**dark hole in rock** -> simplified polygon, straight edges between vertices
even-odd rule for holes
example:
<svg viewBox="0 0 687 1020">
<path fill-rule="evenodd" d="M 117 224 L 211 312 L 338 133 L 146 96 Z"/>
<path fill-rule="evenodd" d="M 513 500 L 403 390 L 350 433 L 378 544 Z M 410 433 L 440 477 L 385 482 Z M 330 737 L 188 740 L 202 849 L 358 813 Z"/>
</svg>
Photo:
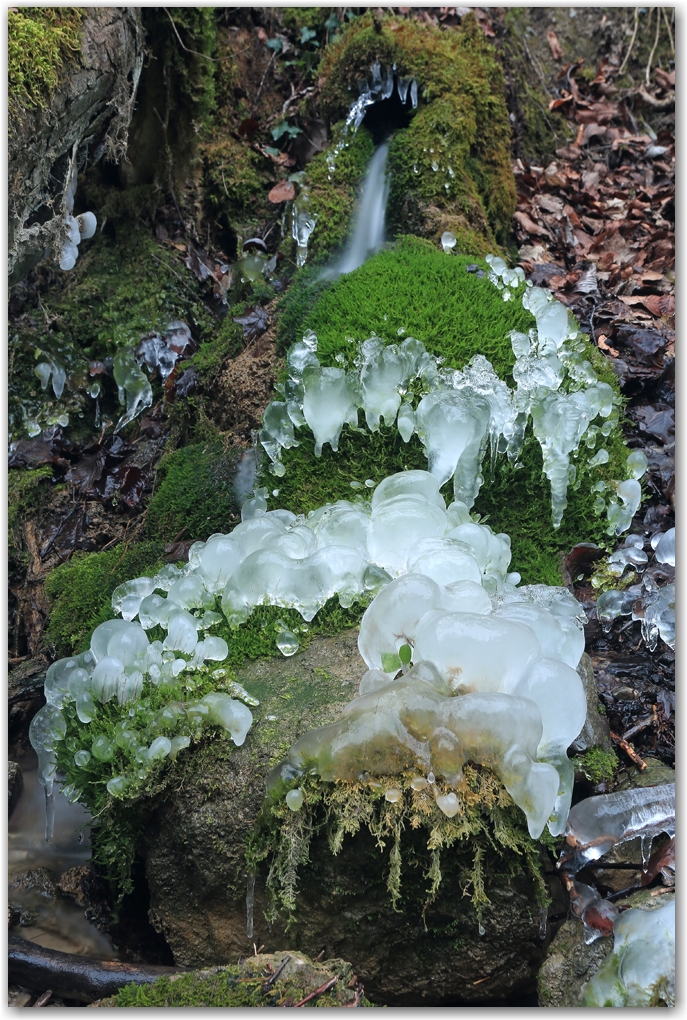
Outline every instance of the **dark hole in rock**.
<svg viewBox="0 0 687 1020">
<path fill-rule="evenodd" d="M 405 104 L 401 102 L 396 82 L 392 94 L 388 99 L 376 101 L 367 108 L 363 122 L 364 126 L 371 132 L 375 146 L 377 146 L 387 139 L 393 132 L 408 127 L 410 122 L 410 116 L 413 111 L 409 94 Z"/>
</svg>

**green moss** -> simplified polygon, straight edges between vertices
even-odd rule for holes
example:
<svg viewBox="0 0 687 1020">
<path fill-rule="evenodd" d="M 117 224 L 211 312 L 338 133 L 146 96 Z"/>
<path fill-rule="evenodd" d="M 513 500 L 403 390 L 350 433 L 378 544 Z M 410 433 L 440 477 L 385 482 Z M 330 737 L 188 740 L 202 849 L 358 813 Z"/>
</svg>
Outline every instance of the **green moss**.
<svg viewBox="0 0 687 1020">
<path fill-rule="evenodd" d="M 407 128 L 397 134 L 390 151 L 392 182 L 391 210 L 398 209 L 406 222 L 414 215 L 421 232 L 433 237 L 448 228 L 441 215 L 448 216 L 466 239 L 472 233 L 503 242 L 508 234 L 516 199 L 514 182 L 510 166 L 510 124 L 504 96 L 502 71 L 491 46 L 486 42 L 473 17 L 466 16 L 460 29 L 446 32 L 432 26 L 391 16 L 379 20 L 370 13 L 354 20 L 326 50 L 319 70 L 325 81 L 322 92 L 323 109 L 336 119 L 350 107 L 352 88 L 367 77 L 376 59 L 385 67 L 396 65 L 399 75 L 417 79 L 421 101 Z"/>
<path fill-rule="evenodd" d="M 71 560 L 55 568 L 48 576 L 45 583 L 45 591 L 51 603 L 51 613 L 45 639 L 55 646 L 58 656 L 70 655 L 88 648 L 92 631 L 101 623 L 114 617 L 111 605 L 111 594 L 118 585 L 137 576 L 154 574 L 159 567 L 163 546 L 158 542 L 142 542 L 129 548 L 119 545 L 99 553 L 75 553 Z"/>
<path fill-rule="evenodd" d="M 230 531 L 239 521 L 239 509 L 232 487 L 237 457 L 235 452 L 225 449 L 221 442 L 189 445 L 165 454 L 158 467 L 158 484 L 148 509 L 145 531 L 150 538 L 163 543 L 182 537 L 205 541 L 211 534 Z"/>
<path fill-rule="evenodd" d="M 304 27 L 314 30 L 319 30 L 323 27 L 327 12 L 325 8 L 317 7 L 299 7 L 297 8 L 285 7 L 280 12 L 284 27 L 293 31 L 298 31 Z"/>
<path fill-rule="evenodd" d="M 163 60 L 164 70 L 175 78 L 175 84 L 181 91 L 199 128 L 207 122 L 215 107 L 215 83 L 216 63 L 212 58 L 217 46 L 217 10 L 212 7 L 171 7 L 168 14 L 159 10 L 154 14 L 156 36 L 166 32 L 167 37 Z M 174 30 L 169 23 L 170 19 L 174 24 Z"/>
<path fill-rule="evenodd" d="M 243 336 L 241 327 L 233 321 L 234 310 L 224 318 L 214 335 L 200 344 L 198 350 L 191 360 L 198 373 L 201 382 L 206 388 L 211 389 L 224 362 L 228 358 L 237 356 L 243 348 Z"/>
<path fill-rule="evenodd" d="M 402 898 L 403 831 L 409 829 L 425 832 L 428 865 L 425 877 L 428 883 L 425 909 L 434 901 L 442 882 L 442 863 L 464 873 L 464 896 L 469 894 L 478 917 L 490 901 L 485 889 L 485 875 L 528 873 L 533 881 L 533 893 L 540 904 L 548 903 L 548 894 L 541 874 L 537 844 L 528 836 L 521 814 L 496 776 L 488 768 L 465 766 L 463 787 L 458 791 L 460 810 L 452 819 L 441 813 L 431 792 L 412 790 L 410 773 L 389 777 L 373 777 L 360 784 L 323 782 L 308 772 L 287 784 L 282 782 L 268 795 L 247 847 L 248 868 L 255 869 L 268 858 L 270 863 L 266 886 L 271 897 L 271 919 L 275 919 L 281 909 L 292 917 L 297 909 L 298 871 L 308 862 L 310 844 L 315 833 L 326 832 L 331 853 L 338 854 L 346 836 L 354 836 L 365 826 L 382 850 L 390 842 L 387 887 L 394 910 Z M 302 808 L 294 812 L 286 805 L 285 791 L 297 786 L 305 796 Z M 390 804 L 383 793 L 391 785 L 401 790 L 402 799 Z"/>
<path fill-rule="evenodd" d="M 212 210 L 216 212 L 225 210 L 234 230 L 245 232 L 253 224 L 269 217 L 275 208 L 268 203 L 267 196 L 274 179 L 271 162 L 263 155 L 252 148 L 248 141 L 237 140 L 228 133 L 225 126 L 215 125 L 203 141 L 200 148 L 205 170 L 206 193 Z"/>
<path fill-rule="evenodd" d="M 287 1007 L 299 1002 L 314 990 L 318 981 L 326 981 L 330 973 L 313 973 L 313 968 L 307 965 L 288 977 L 281 977 L 266 987 L 266 980 L 269 974 L 264 965 L 264 958 L 256 958 L 239 965 L 217 968 L 213 970 L 181 974 L 172 978 L 162 977 L 152 984 L 142 985 L 130 984 L 121 989 L 111 1002 L 116 1007 L 254 1007 Z M 344 981 L 340 981 L 335 987 L 305 1005 L 315 1008 L 332 1008 L 353 1003 L 354 993 L 346 989 Z M 360 1006 L 371 1007 L 371 1003 L 363 997 Z M 273 970 L 278 966 L 278 959 L 272 958 Z M 348 969 L 344 977 L 350 977 Z"/>
<path fill-rule="evenodd" d="M 65 326 L 64 331 L 79 341 L 79 346 L 92 355 L 111 353 L 120 346 L 138 342 L 143 334 L 166 327 L 171 320 L 182 318 L 200 338 L 209 338 L 216 328 L 214 318 L 203 302 L 203 293 L 194 277 L 185 269 L 177 254 L 158 244 L 141 225 L 119 226 L 115 238 L 99 232 L 69 275 L 63 289 L 51 308 Z"/>
<path fill-rule="evenodd" d="M 575 766 L 581 770 L 589 781 L 596 784 L 605 781 L 612 781 L 619 767 L 619 760 L 614 750 L 607 750 L 601 747 L 596 746 L 591 748 L 583 755 L 573 759 Z"/>
<path fill-rule="evenodd" d="M 76 7 L 21 7 L 10 9 L 8 13 L 7 64 L 10 113 L 17 113 L 20 105 L 33 106 L 45 106 L 58 83 L 61 69 L 66 61 L 74 60 L 81 47 L 82 24 L 87 10 Z"/>
<path fill-rule="evenodd" d="M 8 470 L 7 483 L 9 559 L 16 559 L 22 544 L 21 526 L 28 517 L 35 517 L 39 515 L 51 490 L 52 468 L 49 464 L 32 470 L 14 469 Z"/>
<path fill-rule="evenodd" d="M 508 333 L 513 329 L 526 331 L 534 325 L 534 318 L 516 301 L 504 302 L 499 291 L 485 278 L 465 270 L 475 260 L 462 255 L 446 254 L 428 241 L 405 236 L 391 249 L 379 253 L 354 272 L 341 277 L 334 285 L 318 287 L 311 276 L 295 283 L 284 302 L 279 331 L 279 346 L 283 352 L 308 329 L 318 335 L 318 356 L 323 364 L 335 365 L 334 357 L 342 352 L 351 364 L 355 353 L 348 337 L 362 342 L 374 332 L 387 343 L 399 343 L 404 337 L 412 336 L 423 342 L 431 353 L 444 357 L 449 365 L 463 366 L 476 352 L 486 356 L 501 377 L 508 378 L 515 361 Z M 478 259 L 481 268 L 488 270 L 487 264 Z"/>
<path fill-rule="evenodd" d="M 444 357 L 448 366 L 462 367 L 475 353 L 485 354 L 499 375 L 513 387 L 511 372 L 515 361 L 508 333 L 513 329 L 526 332 L 535 322 L 519 301 L 504 302 L 489 280 L 465 271 L 470 258 L 443 253 L 427 241 L 405 237 L 392 249 L 381 252 L 355 271 L 329 286 L 313 271 L 300 276 L 282 304 L 278 343 L 283 351 L 309 328 L 318 335 L 318 356 L 323 364 L 336 365 L 336 355 L 343 355 L 350 368 L 357 350 L 348 337 L 360 342 L 375 332 L 384 342 L 399 342 L 399 330 L 422 341 L 431 353 Z M 596 495 L 590 489 L 599 480 L 625 479 L 627 448 L 619 426 L 605 439 L 597 438 L 609 452 L 609 462 L 598 468 L 587 467 L 592 451 L 583 445 L 572 459 L 578 474 L 568 491 L 568 507 L 559 530 L 552 526 L 550 485 L 543 473 L 541 447 L 529 429 L 516 467 L 503 458 L 483 464 L 484 482 L 474 508 L 495 531 L 511 535 L 513 569 L 520 572 L 524 583 L 561 583 L 560 557 L 581 540 L 607 544 L 606 521 L 594 509 Z M 427 469 L 426 455 L 416 434 L 405 444 L 394 426 L 371 433 L 363 426 L 357 429 L 344 426 L 336 455 L 327 444 L 320 458 L 314 456 L 312 435 L 306 426 L 298 430 L 299 446 L 283 452 L 286 473 L 279 481 L 279 505 L 298 513 L 311 511 L 329 501 L 355 498 L 350 482 L 381 481 L 386 475 L 408 469 Z M 587 341 L 586 355 L 600 379 L 618 391 L 618 382 L 603 355 Z M 443 491 L 449 503 L 453 495 L 450 482 Z"/>
</svg>

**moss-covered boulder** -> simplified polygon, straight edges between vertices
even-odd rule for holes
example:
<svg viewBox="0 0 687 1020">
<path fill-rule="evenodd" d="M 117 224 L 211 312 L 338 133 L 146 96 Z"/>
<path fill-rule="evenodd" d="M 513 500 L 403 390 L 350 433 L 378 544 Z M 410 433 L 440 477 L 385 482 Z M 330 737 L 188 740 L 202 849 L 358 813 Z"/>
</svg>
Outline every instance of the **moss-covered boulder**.
<svg viewBox="0 0 687 1020">
<path fill-rule="evenodd" d="M 410 114 L 409 126 L 395 133 L 390 149 L 391 191 L 389 207 L 392 227 L 438 240 L 444 230 L 452 230 L 461 246 L 473 254 L 485 254 L 496 241 L 505 242 L 515 205 L 515 187 L 510 165 L 510 124 L 504 96 L 503 74 L 493 49 L 485 39 L 473 16 L 465 17 L 459 30 L 445 32 L 434 26 L 391 15 L 382 19 L 370 13 L 353 21 L 324 54 L 320 67 L 323 109 L 332 122 L 344 116 L 358 92 L 358 84 L 368 78 L 377 60 L 385 71 L 395 67 L 399 76 L 417 81 L 419 98 L 418 108 Z"/>
<path fill-rule="evenodd" d="M 292 864 L 296 866 L 295 911 L 279 909 L 275 918 L 269 868 L 284 868 L 269 852 L 260 864 L 260 842 L 269 851 L 269 835 L 261 825 L 266 775 L 302 731 L 336 720 L 343 705 L 355 695 L 364 665 L 357 652 L 355 630 L 315 641 L 291 659 L 256 660 L 234 674 L 259 701 L 250 735 L 241 749 L 222 741 L 204 743 L 180 756 L 166 793 L 147 805 L 143 850 L 151 896 L 150 918 L 171 945 L 177 963 L 196 967 L 225 963 L 263 944 L 267 953 L 290 946 L 314 956 L 348 958 L 374 1004 L 431 1004 L 497 1001 L 530 989 L 544 950 L 540 921 L 545 890 L 538 872 L 538 848 L 515 826 L 501 791 L 491 802 L 491 838 L 457 840 L 439 856 L 428 845 L 429 829 L 410 821 L 398 842 L 373 835 L 366 824 L 352 837 L 328 823 L 326 810 L 292 814 L 281 827 L 292 841 Z M 251 927 L 247 913 L 247 851 L 256 869 Z M 501 818 L 513 839 L 510 850 L 493 836 L 493 818 Z M 400 894 L 395 903 L 389 889 L 390 872 L 400 869 Z M 346 790 L 330 791 L 342 806 L 339 813 L 346 813 Z M 353 790 L 350 809 L 357 811 Z"/>
</svg>

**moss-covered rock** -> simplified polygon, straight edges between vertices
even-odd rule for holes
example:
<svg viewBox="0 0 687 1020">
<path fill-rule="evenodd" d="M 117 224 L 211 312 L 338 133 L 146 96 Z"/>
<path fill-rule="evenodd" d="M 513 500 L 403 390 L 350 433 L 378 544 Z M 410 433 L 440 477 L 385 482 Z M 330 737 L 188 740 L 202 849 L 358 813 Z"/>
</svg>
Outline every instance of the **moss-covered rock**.
<svg viewBox="0 0 687 1020">
<path fill-rule="evenodd" d="M 275 953 L 260 953 L 242 957 L 238 964 L 171 976 L 146 985 L 127 985 L 113 998 L 99 1002 L 97 1006 L 138 1007 L 288 1007 L 299 1003 L 331 981 L 332 986 L 306 1003 L 305 1007 L 324 1008 L 373 1005 L 363 996 L 350 964 L 342 960 L 326 960 L 321 963 L 314 962 L 302 953 L 280 951 Z"/>
<path fill-rule="evenodd" d="M 390 151 L 392 225 L 438 240 L 444 229 L 452 229 L 465 249 L 472 254 L 485 254 L 485 245 L 506 240 L 515 203 L 515 187 L 510 165 L 510 125 L 504 97 L 502 69 L 472 16 L 465 17 L 459 30 L 444 32 L 435 27 L 392 16 L 380 19 L 370 13 L 353 21 L 326 51 L 319 69 L 323 79 L 322 107 L 332 120 L 345 114 L 357 92 L 358 83 L 368 77 L 376 60 L 385 68 L 396 67 L 399 75 L 417 80 L 421 100 L 407 127 L 395 134 Z"/>
<path fill-rule="evenodd" d="M 365 823 L 355 837 L 339 832 L 340 851 L 334 856 L 328 839 L 333 832 L 323 813 L 292 815 L 292 825 L 309 817 L 316 823 L 307 858 L 298 862 L 296 908 L 287 933 L 288 914 L 284 910 L 268 925 L 265 917 L 270 901 L 265 885 L 269 859 L 257 867 L 252 937 L 246 935 L 246 847 L 252 835 L 252 861 L 256 863 L 256 823 L 263 801 L 266 774 L 304 730 L 334 721 L 355 692 L 364 666 L 357 651 L 355 632 L 318 640 L 292 658 L 248 663 L 234 675 L 260 701 L 248 739 L 240 749 L 222 741 L 204 743 L 180 755 L 169 788 L 145 809 L 144 855 L 151 894 L 151 918 L 171 946 L 179 963 L 196 966 L 225 961 L 263 943 L 267 951 L 290 944 L 307 953 L 349 958 L 373 1003 L 382 1004 L 469 1002 L 500 999 L 530 987 L 544 947 L 539 935 L 541 883 L 531 872 L 523 846 L 497 851 L 495 843 L 458 840 L 440 856 L 441 891 L 431 903 L 438 861 L 428 844 L 430 828 L 407 826 L 400 843 L 400 860 L 393 852 L 394 840 L 375 839 Z M 401 895 L 395 911 L 388 887 L 389 869 L 399 866 Z M 471 898 L 476 872 L 481 879 L 483 937 Z M 481 866 L 475 870 L 476 852 Z"/>
</svg>

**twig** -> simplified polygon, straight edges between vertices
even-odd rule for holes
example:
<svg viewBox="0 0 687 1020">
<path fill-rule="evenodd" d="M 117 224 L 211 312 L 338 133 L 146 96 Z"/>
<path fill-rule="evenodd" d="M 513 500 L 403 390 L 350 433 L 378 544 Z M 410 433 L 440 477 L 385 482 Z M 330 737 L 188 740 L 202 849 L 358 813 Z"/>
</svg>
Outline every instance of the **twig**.
<svg viewBox="0 0 687 1020">
<path fill-rule="evenodd" d="M 272 986 L 284 969 L 289 961 L 291 960 L 291 955 L 286 955 L 275 972 L 263 986 L 263 992 L 269 991 Z"/>
<path fill-rule="evenodd" d="M 341 1008 L 353 1008 L 360 1007 L 362 999 L 364 989 L 362 984 L 358 983 L 356 988 L 355 997 L 352 1002 L 343 1004 Z"/>
<path fill-rule="evenodd" d="M 655 724 L 657 720 L 656 706 L 653 704 L 651 715 L 639 720 L 636 724 L 623 734 L 623 739 L 626 740 L 650 726 Z"/>
<path fill-rule="evenodd" d="M 642 84 L 637 91 L 637 95 L 642 98 L 644 102 L 656 109 L 667 109 L 675 104 L 675 93 L 670 93 L 662 99 L 658 99 L 651 95 Z"/>
<path fill-rule="evenodd" d="M 33 1005 L 33 1008 L 40 1007 L 44 1007 L 48 1002 L 52 996 L 52 990 L 48 989 L 39 997 Z"/>
<path fill-rule="evenodd" d="M 610 731 L 610 736 L 637 766 L 640 771 L 644 771 L 647 767 L 646 763 L 637 753 L 626 740 L 616 734 L 612 731 Z"/>
<path fill-rule="evenodd" d="M 666 11 L 666 9 L 662 6 L 661 10 L 666 26 L 668 32 L 672 51 L 674 57 L 675 55 L 675 45 L 673 33 L 670 24 Z"/>
<path fill-rule="evenodd" d="M 337 975 L 311 993 L 300 1001 L 294 1004 L 294 1008 L 302 1007 L 311 1001 L 330 990 L 337 983 L 339 979 Z"/>
<path fill-rule="evenodd" d="M 639 7 L 636 7 L 634 14 L 634 28 L 628 49 L 624 59 L 618 71 L 618 76 L 620 76 L 623 72 L 631 54 L 637 34 L 639 19 Z"/>
<path fill-rule="evenodd" d="M 647 88 L 650 83 L 650 71 L 656 49 L 658 44 L 659 39 L 661 20 L 657 9 L 657 20 L 655 37 L 653 46 L 651 50 L 645 72 L 645 81 Z"/>
<path fill-rule="evenodd" d="M 269 70 L 276 56 L 276 51 L 272 53 L 272 54 L 263 74 L 263 76 L 251 108 L 250 117 L 252 118 L 258 102 L 266 77 Z"/>
<path fill-rule="evenodd" d="M 234 54 L 232 53 L 226 56 L 215 58 L 189 48 L 183 43 L 175 24 L 167 8 L 163 7 L 163 9 L 169 19 L 179 43 L 184 50 L 189 53 L 200 56 L 213 62 L 219 62 L 233 58 Z"/>
</svg>

